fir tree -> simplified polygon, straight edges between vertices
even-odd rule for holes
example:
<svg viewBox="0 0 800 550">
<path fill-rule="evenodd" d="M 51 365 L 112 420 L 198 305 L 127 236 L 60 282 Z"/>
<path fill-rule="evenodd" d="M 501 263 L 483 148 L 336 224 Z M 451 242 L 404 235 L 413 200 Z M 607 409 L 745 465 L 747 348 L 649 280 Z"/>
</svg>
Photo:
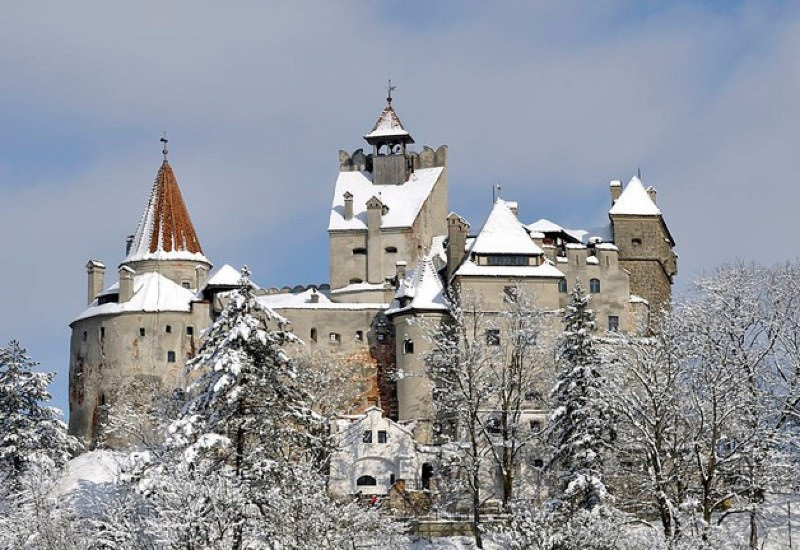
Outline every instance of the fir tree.
<svg viewBox="0 0 800 550">
<path fill-rule="evenodd" d="M 606 382 L 600 371 L 600 353 L 593 333 L 596 327 L 593 312 L 589 307 L 590 299 L 577 280 L 572 295 L 565 312 L 565 328 L 558 345 L 558 358 L 562 370 L 551 394 L 552 408 L 549 430 L 549 438 L 554 450 L 549 468 L 554 469 L 560 491 L 559 497 L 570 514 L 579 509 L 590 510 L 606 502 L 609 498 L 603 479 L 604 469 L 604 455 L 614 437 L 613 420 L 610 408 L 604 396 Z"/>
<path fill-rule="evenodd" d="M 6 348 L 0 348 L 0 480 L 8 479 L 12 485 L 28 470 L 35 465 L 50 468 L 63 466 L 76 446 L 75 440 L 67 435 L 65 424 L 60 420 L 60 410 L 44 405 L 52 399 L 48 389 L 55 373 L 42 373 L 32 370 L 38 365 L 17 342 L 12 340 Z"/>
</svg>

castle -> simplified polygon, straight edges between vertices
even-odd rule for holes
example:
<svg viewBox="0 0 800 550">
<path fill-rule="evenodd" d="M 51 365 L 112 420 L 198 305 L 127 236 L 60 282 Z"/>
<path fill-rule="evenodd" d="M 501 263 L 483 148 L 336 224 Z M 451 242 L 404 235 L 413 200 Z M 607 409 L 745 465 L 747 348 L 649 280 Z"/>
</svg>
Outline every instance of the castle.
<svg viewBox="0 0 800 550">
<path fill-rule="evenodd" d="M 527 225 L 518 219 L 518 204 L 498 198 L 477 232 L 459 215 L 448 212 L 447 146 L 412 151 L 414 140 L 395 113 L 390 95 L 372 130 L 363 136 L 372 151 L 339 152 L 339 175 L 335 183 L 329 221 L 330 283 L 316 286 L 259 290 L 260 300 L 291 322 L 293 330 L 311 350 L 360 354 L 373 360 L 376 392 L 365 405 L 379 405 L 387 422 L 415 423 L 414 437 L 421 443 L 431 443 L 432 385 L 425 372 L 422 356 L 429 347 L 418 318 L 443 319 L 447 316 L 446 291 L 450 287 L 482 297 L 486 311 L 502 311 L 509 287 L 519 286 L 534 293 L 539 307 L 553 311 L 563 307 L 577 278 L 592 292 L 592 302 L 601 330 L 635 331 L 646 325 L 651 314 L 670 302 L 672 281 L 677 269 L 674 242 L 656 201 L 656 192 L 634 176 L 624 188 L 620 181 L 610 182 L 609 224 L 594 230 L 568 229 L 544 218 Z M 104 407 L 125 398 L 121 390 L 134 381 L 164 391 L 185 385 L 183 366 L 195 353 L 200 333 L 222 308 L 224 293 L 238 286 L 239 272 L 226 264 L 211 275 L 212 264 L 204 255 L 164 147 L 164 158 L 136 233 L 128 239 L 116 282 L 106 288 L 103 263 L 92 259 L 86 266 L 88 277 L 87 309 L 71 323 L 69 432 L 93 444 L 102 430 Z M 352 420 L 377 422 L 374 411 Z"/>
</svg>

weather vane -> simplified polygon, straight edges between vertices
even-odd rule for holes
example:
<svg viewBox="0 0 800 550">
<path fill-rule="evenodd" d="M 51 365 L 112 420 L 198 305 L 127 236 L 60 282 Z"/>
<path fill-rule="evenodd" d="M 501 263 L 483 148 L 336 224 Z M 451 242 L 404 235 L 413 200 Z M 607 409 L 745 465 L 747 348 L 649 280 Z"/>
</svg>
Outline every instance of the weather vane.
<svg viewBox="0 0 800 550">
<path fill-rule="evenodd" d="M 390 105 L 392 101 L 392 91 L 396 89 L 396 86 L 392 86 L 391 79 L 388 80 L 387 93 L 388 91 L 387 101 Z"/>
<path fill-rule="evenodd" d="M 164 156 L 164 160 L 167 160 L 167 156 L 168 152 L 167 145 L 168 141 L 166 132 L 163 132 L 163 134 L 160 140 L 163 144 L 163 147 L 162 152 Z"/>
</svg>

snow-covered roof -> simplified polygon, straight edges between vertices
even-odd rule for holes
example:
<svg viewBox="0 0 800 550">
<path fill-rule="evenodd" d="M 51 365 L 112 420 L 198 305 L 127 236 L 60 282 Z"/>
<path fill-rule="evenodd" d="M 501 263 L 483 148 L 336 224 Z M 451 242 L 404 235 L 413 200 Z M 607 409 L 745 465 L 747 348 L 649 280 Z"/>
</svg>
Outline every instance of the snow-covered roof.
<svg viewBox="0 0 800 550">
<path fill-rule="evenodd" d="M 422 256 L 415 270 L 404 281 L 400 281 L 396 297 L 401 298 L 411 298 L 410 303 L 403 307 L 390 309 L 387 314 L 405 310 L 447 310 L 447 305 L 444 295 L 444 290 L 442 282 L 438 274 L 432 256 Z"/>
<path fill-rule="evenodd" d="M 269 294 L 258 297 L 258 300 L 263 304 L 271 308 L 290 307 L 305 304 L 320 304 L 331 303 L 331 301 L 325 294 L 310 288 L 302 292 L 296 293 L 287 293 Z M 312 302 L 312 297 L 315 293 L 317 297 L 318 302 Z"/>
<path fill-rule="evenodd" d="M 197 236 L 184 202 L 175 176 L 168 162 L 164 160 L 159 170 L 146 207 L 139 224 L 125 262 L 145 260 L 192 260 L 210 263 L 203 253 Z"/>
<path fill-rule="evenodd" d="M 428 197 L 443 171 L 442 167 L 416 169 L 405 183 L 398 185 L 373 185 L 368 172 L 340 172 L 335 187 L 328 230 L 367 229 L 367 215 L 366 202 L 376 195 L 388 209 L 381 222 L 382 228 L 403 227 L 411 227 L 417 217 L 424 202 Z M 344 195 L 347 191 L 353 195 L 353 217 L 349 220 L 344 219 Z"/>
<path fill-rule="evenodd" d="M 616 215 L 661 215 L 661 212 L 650 197 L 640 179 L 636 176 L 634 176 L 610 209 L 609 214 Z"/>
<path fill-rule="evenodd" d="M 75 321 L 100 315 L 116 314 L 127 312 L 191 311 L 191 302 L 195 301 L 195 293 L 177 284 L 157 272 L 147 272 L 133 277 L 134 292 L 132 297 L 129 301 L 121 303 L 113 302 L 98 305 L 98 301 L 94 300 L 87 309 L 78 316 Z"/>
<path fill-rule="evenodd" d="M 512 211 L 507 202 L 501 199 L 497 199 L 488 217 L 470 249 L 472 253 L 485 254 L 542 255 L 543 251 L 536 245 Z"/>
<path fill-rule="evenodd" d="M 332 295 L 343 293 L 368 291 L 383 290 L 386 288 L 386 283 L 373 283 L 363 282 L 361 283 L 352 283 L 340 288 L 331 291 Z"/>
<path fill-rule="evenodd" d="M 110 484 L 115 482 L 120 472 L 120 463 L 123 459 L 123 454 L 103 449 L 96 449 L 77 456 L 68 462 L 60 478 L 54 487 L 51 496 L 64 496 L 88 484 L 98 485 L 103 484 Z"/>
<path fill-rule="evenodd" d="M 365 139 L 385 137 L 410 137 L 410 134 L 406 131 L 393 107 L 389 104 L 384 109 L 379 116 L 371 132 L 364 136 Z"/>
<path fill-rule="evenodd" d="M 559 232 L 564 233 L 580 241 L 585 231 L 580 229 L 568 229 L 548 219 L 543 218 L 526 226 L 527 228 L 532 234 L 537 233 L 557 233 Z"/>
<path fill-rule="evenodd" d="M 490 266 L 478 265 L 468 259 L 459 268 L 456 272 L 455 276 L 477 276 L 526 278 L 531 277 L 554 278 L 563 278 L 564 274 L 551 263 L 548 261 L 538 266 Z"/>
<path fill-rule="evenodd" d="M 241 272 L 235 268 L 228 264 L 225 264 L 214 273 L 207 281 L 205 286 L 213 286 L 236 287 L 240 284 L 241 278 Z"/>
</svg>

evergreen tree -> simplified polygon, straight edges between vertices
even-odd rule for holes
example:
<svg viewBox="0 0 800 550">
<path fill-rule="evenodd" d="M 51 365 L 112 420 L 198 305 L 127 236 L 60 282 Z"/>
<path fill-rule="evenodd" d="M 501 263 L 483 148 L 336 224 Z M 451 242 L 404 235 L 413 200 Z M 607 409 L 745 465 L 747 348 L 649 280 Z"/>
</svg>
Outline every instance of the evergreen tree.
<svg viewBox="0 0 800 550">
<path fill-rule="evenodd" d="M 75 440 L 67 435 L 65 424 L 60 420 L 60 411 L 45 404 L 52 399 L 47 389 L 55 373 L 42 373 L 32 370 L 38 365 L 17 342 L 12 340 L 6 348 L 0 348 L 0 484 L 14 485 L 25 472 L 35 465 L 46 467 L 61 467 L 69 460 L 71 452 L 76 446 Z"/>
<path fill-rule="evenodd" d="M 549 438 L 554 450 L 550 465 L 555 474 L 560 492 L 558 498 L 566 507 L 566 512 L 571 514 L 580 509 L 590 510 L 610 500 L 603 480 L 604 468 L 604 455 L 615 435 L 611 410 L 604 396 L 606 382 L 600 371 L 600 353 L 593 333 L 596 327 L 593 312 L 589 307 L 590 299 L 577 280 L 572 295 L 565 312 L 565 328 L 558 345 L 558 360 L 561 366 L 561 372 L 551 394 L 552 408 L 549 430 Z"/>
</svg>

